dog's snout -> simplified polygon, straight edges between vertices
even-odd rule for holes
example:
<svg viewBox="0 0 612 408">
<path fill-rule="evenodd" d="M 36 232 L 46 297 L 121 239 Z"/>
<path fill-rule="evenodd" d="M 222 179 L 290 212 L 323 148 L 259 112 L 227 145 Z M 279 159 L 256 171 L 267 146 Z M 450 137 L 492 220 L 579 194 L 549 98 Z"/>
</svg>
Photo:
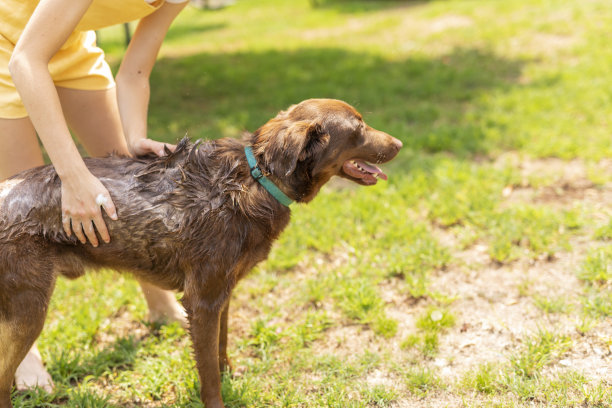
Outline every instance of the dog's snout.
<svg viewBox="0 0 612 408">
<path fill-rule="evenodd" d="M 392 137 L 392 143 L 397 152 L 398 151 L 403 147 L 403 143 L 399 139 Z"/>
</svg>

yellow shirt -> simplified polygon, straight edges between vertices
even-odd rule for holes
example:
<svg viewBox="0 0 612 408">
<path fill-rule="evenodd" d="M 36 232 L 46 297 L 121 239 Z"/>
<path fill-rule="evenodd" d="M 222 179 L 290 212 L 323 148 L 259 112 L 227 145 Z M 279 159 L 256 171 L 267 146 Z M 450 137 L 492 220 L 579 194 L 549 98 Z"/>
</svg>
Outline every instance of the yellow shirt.
<svg viewBox="0 0 612 408">
<path fill-rule="evenodd" d="M 94 0 L 73 32 L 58 52 L 54 55 L 49 64 L 49 70 L 56 86 L 78 89 L 91 90 L 108 89 L 115 85 L 110 68 L 104 59 L 103 51 L 97 47 L 94 30 L 142 18 L 154 12 L 165 0 L 160 0 L 150 4 L 142 0 Z M 8 64 L 15 45 L 40 0 L 0 0 L 0 51 L 0 118 L 18 118 L 28 116 L 8 70 Z"/>
</svg>

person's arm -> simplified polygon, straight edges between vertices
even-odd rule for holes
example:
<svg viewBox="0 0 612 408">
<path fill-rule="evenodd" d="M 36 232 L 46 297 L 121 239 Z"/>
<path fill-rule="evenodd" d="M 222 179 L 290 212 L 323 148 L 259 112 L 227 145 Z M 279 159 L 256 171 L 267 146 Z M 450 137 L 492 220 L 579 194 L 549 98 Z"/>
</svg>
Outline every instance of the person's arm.
<svg viewBox="0 0 612 408">
<path fill-rule="evenodd" d="M 47 65 L 54 54 L 61 48 L 88 8 L 92 0 L 41 0 L 31 17 L 15 47 L 9 63 L 9 69 L 16 87 L 28 112 L 31 120 L 62 182 L 62 221 L 65 232 L 70 236 L 72 229 L 81 242 L 86 243 L 88 239 L 96 247 L 98 243 L 92 221 L 105 242 L 109 242 L 110 237 L 100 209 L 100 203 L 104 203 L 104 207 L 109 217 L 116 219 L 116 211 L 109 193 L 99 180 L 88 171 L 72 139 L 61 108 L 60 101 Z"/>
<path fill-rule="evenodd" d="M 149 77 L 154 65 L 163 40 L 172 22 L 188 2 L 178 4 L 165 3 L 153 13 L 141 19 L 133 36 L 116 77 L 117 86 L 118 104 L 124 132 L 131 153 L 137 155 L 152 153 L 164 155 L 164 144 L 147 138 L 147 116 L 150 92 Z"/>
</svg>

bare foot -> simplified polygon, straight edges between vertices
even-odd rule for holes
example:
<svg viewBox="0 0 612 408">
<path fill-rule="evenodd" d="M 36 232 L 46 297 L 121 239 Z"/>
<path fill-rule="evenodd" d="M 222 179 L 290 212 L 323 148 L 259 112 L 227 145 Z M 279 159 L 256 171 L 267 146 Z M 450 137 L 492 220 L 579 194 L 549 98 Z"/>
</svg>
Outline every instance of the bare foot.
<svg viewBox="0 0 612 408">
<path fill-rule="evenodd" d="M 155 286 L 145 282 L 140 282 L 141 287 L 148 305 L 149 311 L 148 319 L 152 322 L 179 322 L 183 328 L 187 328 L 188 324 L 186 313 L 184 309 L 176 299 L 174 292 L 161 289 Z"/>
<path fill-rule="evenodd" d="M 17 369 L 15 375 L 15 382 L 18 390 L 25 390 L 39 387 L 50 393 L 53 389 L 54 385 L 51 377 L 44 367 L 41 357 L 36 345 L 33 345 L 31 349 L 26 356 Z"/>
</svg>

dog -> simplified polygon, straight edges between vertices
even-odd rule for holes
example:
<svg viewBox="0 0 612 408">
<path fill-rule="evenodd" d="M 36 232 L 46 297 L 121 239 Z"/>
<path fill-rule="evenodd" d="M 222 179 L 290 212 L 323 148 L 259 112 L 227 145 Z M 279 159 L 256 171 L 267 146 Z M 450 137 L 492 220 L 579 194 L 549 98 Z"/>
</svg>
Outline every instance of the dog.
<svg viewBox="0 0 612 408">
<path fill-rule="evenodd" d="M 97 247 L 80 243 L 74 235 L 68 236 L 62 226 L 60 180 L 53 167 L 49 165 L 27 170 L 0 184 L 0 408 L 11 408 L 10 393 L 16 369 L 42 330 L 50 298 L 58 275 L 76 279 L 89 269 L 108 268 L 130 272 L 137 277 L 165 289 L 183 291 L 182 301 L 187 313 L 200 383 L 200 397 L 207 408 L 224 408 L 220 388 L 220 373 L 231 368 L 226 349 L 229 300 L 232 289 L 258 262 L 266 259 L 273 243 L 290 221 L 290 202 L 308 203 L 331 177 L 339 176 L 363 185 L 373 185 L 387 177 L 375 164 L 388 162 L 397 155 L 403 144 L 388 134 L 369 127 L 354 108 L 342 101 L 330 99 L 310 99 L 290 107 L 241 140 L 227 138 L 191 144 L 187 139 L 180 140 L 175 151 L 161 157 L 134 158 L 115 156 L 84 159 L 88 168 L 107 188 L 117 208 L 119 219 L 114 222 L 104 215 L 112 241 Z"/>
</svg>

